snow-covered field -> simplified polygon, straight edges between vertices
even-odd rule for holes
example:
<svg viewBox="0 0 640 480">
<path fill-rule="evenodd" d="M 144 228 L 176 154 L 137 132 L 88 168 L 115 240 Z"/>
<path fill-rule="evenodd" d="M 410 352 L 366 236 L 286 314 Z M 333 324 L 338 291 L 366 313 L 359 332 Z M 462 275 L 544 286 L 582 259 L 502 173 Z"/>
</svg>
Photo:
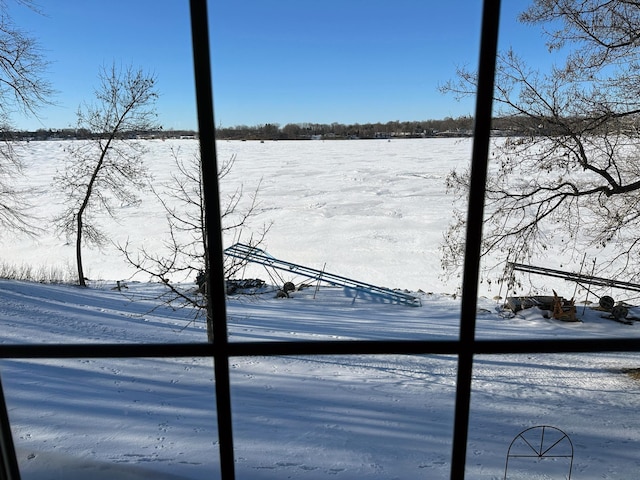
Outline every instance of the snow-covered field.
<svg viewBox="0 0 640 480">
<path fill-rule="evenodd" d="M 445 286 L 439 281 L 440 267 L 438 252 L 444 227 L 451 217 L 452 201 L 445 194 L 444 178 L 452 167 L 469 163 L 471 147 L 470 140 L 431 139 L 391 141 L 218 142 L 218 156 L 223 161 L 236 154 L 235 165 L 221 185 L 223 200 L 242 184 L 246 204 L 258 186 L 259 214 L 250 221 L 254 230 L 265 224 L 272 224 L 265 246 L 270 253 L 279 258 L 335 273 L 379 285 L 429 291 L 455 291 L 457 281 Z M 66 142 L 48 141 L 26 143 L 25 159 L 29 165 L 27 185 L 36 193 L 33 212 L 50 234 L 41 236 L 38 241 L 18 236 L 0 238 L 11 262 L 73 271 L 75 256 L 74 245 L 55 235 L 50 222 L 63 207 L 63 199 L 52 181 L 66 154 Z M 149 249 L 160 248 L 167 235 L 165 214 L 157 200 L 147 192 L 143 192 L 141 205 L 122 207 L 118 220 L 105 219 L 102 223 L 114 242 L 123 243 L 128 239 Z M 180 158 L 188 159 L 199 146 L 194 140 L 170 141 L 149 141 L 146 160 L 157 187 L 167 183 L 173 166 L 172 149 L 180 152 Z M 114 248 L 107 245 L 102 251 L 86 249 L 85 271 L 90 279 L 124 279 L 135 273 Z"/>
<path fill-rule="evenodd" d="M 432 140 L 325 142 L 220 142 L 219 156 L 239 155 L 222 192 L 232 192 L 240 182 L 250 191 L 262 177 L 260 222 L 274 222 L 265 246 L 273 256 L 375 284 L 423 291 L 419 308 L 352 298 L 338 287 L 300 290 L 287 299 L 275 299 L 272 292 L 257 296 L 232 296 L 227 299 L 231 341 L 386 339 L 457 339 L 459 299 L 454 296 L 456 285 L 440 283 L 437 248 L 452 206 L 444 191 L 443 178 L 451 167 L 469 161 L 470 141 Z M 449 479 L 456 370 L 456 357 L 431 355 L 389 356 L 233 358 L 231 374 L 237 478 L 242 479 L 385 479 Z M 72 360 L 3 360 L 0 367 L 22 473 L 24 479 L 219 479 L 212 361 L 208 359 L 146 359 L 124 360 L 76 359 Z M 625 372 L 639 367 L 636 354 L 596 354 L 479 356 L 475 363 L 467 464 L 468 479 L 503 479 L 508 446 L 517 434 L 530 426 L 551 425 L 569 434 L 574 450 L 572 477 L 576 479 L 633 479 L 640 470 L 640 383 Z M 132 273 L 111 247 L 86 254 L 91 289 L 0 280 L 1 344 L 97 342 L 205 342 L 205 326 L 185 310 L 173 311 L 155 301 L 161 287 L 134 276 L 122 292 L 112 289 L 117 279 L 129 278 Z M 623 325 L 601 317 L 599 312 L 579 307 L 579 324 L 546 319 L 538 309 L 515 316 L 506 315 L 491 298 L 499 292 L 484 291 L 479 301 L 478 338 L 522 339 L 640 337 L 639 324 Z M 62 206 L 51 180 L 64 153 L 64 142 L 31 142 L 29 148 L 29 183 L 40 199 L 36 212 L 45 224 Z M 37 242 L 21 237 L 2 235 L 2 262 L 64 268 L 72 264 L 73 247 L 54 235 L 43 234 Z M 163 215 L 150 195 L 137 207 L 123 208 L 119 221 L 106 223 L 115 241 L 130 240 L 149 248 L 160 244 L 165 229 Z M 567 478 L 568 459 L 558 457 L 542 463 L 519 460 L 511 465 L 509 478 Z M 192 152 L 197 146 L 194 141 L 150 142 L 149 162 L 158 183 L 167 179 L 170 147 Z M 558 283 L 562 294 L 571 298 L 575 285 Z M 265 270 L 251 271 L 264 279 Z M 285 280 L 301 281 L 290 274 Z"/>
</svg>

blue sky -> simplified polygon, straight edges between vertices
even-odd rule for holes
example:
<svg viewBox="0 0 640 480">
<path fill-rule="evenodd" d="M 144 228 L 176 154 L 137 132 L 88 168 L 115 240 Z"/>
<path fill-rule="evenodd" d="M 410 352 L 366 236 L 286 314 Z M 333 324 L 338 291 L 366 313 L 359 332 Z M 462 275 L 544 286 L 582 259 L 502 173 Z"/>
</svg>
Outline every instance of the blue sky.
<svg viewBox="0 0 640 480">
<path fill-rule="evenodd" d="M 476 67 L 478 53 L 481 0 L 322 0 L 211 0 L 209 8 L 216 124 L 222 126 L 300 123 L 355 123 L 422 120 L 473 114 L 473 99 L 460 103 L 438 91 L 438 86 L 453 76 L 457 65 Z M 15 21 L 39 41 L 45 56 L 51 63 L 46 74 L 56 92 L 55 105 L 42 110 L 39 119 L 14 116 L 15 126 L 22 129 L 73 127 L 76 122 L 76 111 L 83 102 L 91 103 L 100 67 L 114 63 L 143 69 L 156 75 L 160 97 L 157 108 L 164 129 L 197 129 L 194 96 L 188 0 L 39 0 L 43 16 L 13 4 L 10 9 Z M 537 29 L 517 24 L 514 16 L 529 3 L 523 0 L 507 0 L 503 6 L 501 44 L 527 50 L 532 55 L 543 55 L 545 47 Z"/>
</svg>

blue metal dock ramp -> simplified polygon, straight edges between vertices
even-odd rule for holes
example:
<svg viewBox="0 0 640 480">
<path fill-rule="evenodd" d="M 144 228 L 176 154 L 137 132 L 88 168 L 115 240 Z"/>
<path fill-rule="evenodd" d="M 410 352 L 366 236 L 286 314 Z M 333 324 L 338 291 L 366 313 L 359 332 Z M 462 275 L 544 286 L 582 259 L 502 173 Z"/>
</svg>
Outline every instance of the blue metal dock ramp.
<svg viewBox="0 0 640 480">
<path fill-rule="evenodd" d="M 392 303 L 402 304 L 412 306 L 421 306 L 420 299 L 415 296 L 399 291 L 373 285 L 308 267 L 285 261 L 276 258 L 261 249 L 240 243 L 238 243 L 224 250 L 225 254 L 239 259 L 245 261 L 264 265 L 264 266 L 289 272 L 306 277 L 313 280 L 324 282 L 330 285 L 343 287 L 347 289 L 351 289 L 356 292 L 363 292 L 372 296 L 389 300 Z"/>
</svg>

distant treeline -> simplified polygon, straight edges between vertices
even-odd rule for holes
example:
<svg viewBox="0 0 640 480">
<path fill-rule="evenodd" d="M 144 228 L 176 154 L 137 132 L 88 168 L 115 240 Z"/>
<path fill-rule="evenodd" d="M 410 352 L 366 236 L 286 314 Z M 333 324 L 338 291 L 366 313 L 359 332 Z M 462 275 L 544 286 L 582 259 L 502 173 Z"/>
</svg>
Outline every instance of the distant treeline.
<svg viewBox="0 0 640 480">
<path fill-rule="evenodd" d="M 469 115 L 455 118 L 447 117 L 440 120 L 406 121 L 393 121 L 382 123 L 348 124 L 334 123 L 328 124 L 308 123 L 288 124 L 281 126 L 276 123 L 253 126 L 242 125 L 231 127 L 220 127 L 216 129 L 218 139 L 249 140 L 291 140 L 314 139 L 352 139 L 401 138 L 450 137 L 459 137 L 472 136 L 474 120 Z M 540 128 L 541 120 L 534 118 L 496 118 L 492 120 L 492 127 L 494 134 L 503 136 L 536 135 L 549 133 Z"/>
<path fill-rule="evenodd" d="M 440 120 L 408 121 L 392 121 L 385 123 L 348 124 L 334 123 L 329 124 L 307 123 L 287 124 L 283 126 L 273 123 L 251 126 L 242 125 L 231 127 L 217 127 L 216 132 L 217 139 L 232 140 L 295 140 L 318 139 L 360 139 L 393 138 L 458 137 L 473 136 L 473 118 L 468 115 L 456 118 L 447 117 Z M 85 130 L 68 128 L 66 129 L 39 129 L 35 131 L 25 131 L 3 132 L 4 139 L 19 140 L 86 139 L 96 138 L 101 135 Z M 550 133 L 541 131 L 540 126 L 542 121 L 534 118 L 497 118 L 492 120 L 492 127 L 496 135 L 531 135 Z M 159 139 L 180 138 L 197 138 L 197 132 L 190 130 L 160 130 L 137 132 L 125 132 L 123 138 L 155 138 Z"/>
<path fill-rule="evenodd" d="M 460 117 L 455 119 L 447 118 L 440 120 L 412 121 L 392 121 L 385 123 L 343 124 L 334 122 L 330 124 L 306 123 L 287 124 L 283 126 L 275 123 L 270 123 L 254 126 L 243 125 L 231 127 L 221 127 L 217 129 L 217 137 L 221 139 L 252 140 L 296 140 L 320 138 L 325 139 L 366 139 L 399 137 L 408 138 L 431 137 L 440 135 L 447 136 L 471 136 L 474 120 L 470 117 Z"/>
<path fill-rule="evenodd" d="M 79 129 L 67 128 L 65 129 L 40 129 L 33 131 L 19 131 L 1 132 L 0 135 L 4 140 L 40 141 L 41 140 L 68 140 L 77 139 L 84 140 L 100 138 L 104 134 L 94 133 L 84 129 Z M 191 138 L 197 138 L 197 132 L 189 130 L 154 130 L 152 131 L 131 131 L 120 133 L 119 138 L 131 139 L 140 138 L 146 139 Z"/>
</svg>

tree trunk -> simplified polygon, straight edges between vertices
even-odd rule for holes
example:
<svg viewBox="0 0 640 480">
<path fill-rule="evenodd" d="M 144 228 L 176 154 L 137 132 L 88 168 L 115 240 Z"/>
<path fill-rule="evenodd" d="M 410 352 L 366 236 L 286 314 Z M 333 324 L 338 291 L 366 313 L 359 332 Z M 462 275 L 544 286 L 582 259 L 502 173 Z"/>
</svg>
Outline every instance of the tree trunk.
<svg viewBox="0 0 640 480">
<path fill-rule="evenodd" d="M 79 285 L 86 288 L 85 276 L 84 278 L 81 249 L 82 245 L 83 217 L 85 211 L 88 206 L 98 174 L 102 168 L 106 154 L 115 135 L 116 130 L 111 135 L 104 147 L 101 147 L 101 155 L 89 181 L 83 202 L 78 211 L 76 218 L 77 223 L 76 248 L 76 257 L 79 280 Z"/>
<path fill-rule="evenodd" d="M 84 278 L 82 259 L 81 249 L 82 233 L 82 212 L 79 212 L 77 216 L 77 223 L 76 246 L 76 257 L 78 276 L 79 285 L 82 287 L 86 287 L 85 276 Z"/>
</svg>

